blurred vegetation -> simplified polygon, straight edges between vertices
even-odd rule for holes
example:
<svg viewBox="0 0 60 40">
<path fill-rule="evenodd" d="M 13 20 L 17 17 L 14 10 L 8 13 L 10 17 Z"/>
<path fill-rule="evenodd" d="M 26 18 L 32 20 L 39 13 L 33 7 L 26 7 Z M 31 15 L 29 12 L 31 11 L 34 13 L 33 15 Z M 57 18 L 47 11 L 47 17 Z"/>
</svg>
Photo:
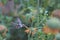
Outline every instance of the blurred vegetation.
<svg viewBox="0 0 60 40">
<path fill-rule="evenodd" d="M 34 31 L 33 28 L 37 28 L 38 29 L 36 33 L 31 36 L 30 37 L 31 33 L 29 33 L 28 38 L 28 40 L 53 40 L 55 35 L 48 33 L 50 34 L 44 34 L 44 31 L 43 33 L 42 29 L 45 25 L 47 19 L 48 20 L 50 18 L 51 14 L 54 9 L 60 9 L 60 0 L 14 0 L 15 7 L 18 3 L 18 5 L 22 5 L 23 8 L 21 10 L 19 9 L 15 9 L 19 12 L 17 12 L 15 16 L 14 12 L 12 12 L 11 11 L 10 16 L 6 16 L 0 15 L 0 23 L 7 26 L 9 29 L 13 18 L 13 17 L 18 15 L 22 22 L 24 24 L 28 26 L 29 26 L 29 28 L 31 31 L 32 33 Z M 6 5 L 7 1 L 8 0 L 2 0 L 3 4 Z M 38 9 L 37 10 L 37 8 L 38 8 Z M 18 11 L 18 10 L 19 10 L 20 11 Z"/>
</svg>

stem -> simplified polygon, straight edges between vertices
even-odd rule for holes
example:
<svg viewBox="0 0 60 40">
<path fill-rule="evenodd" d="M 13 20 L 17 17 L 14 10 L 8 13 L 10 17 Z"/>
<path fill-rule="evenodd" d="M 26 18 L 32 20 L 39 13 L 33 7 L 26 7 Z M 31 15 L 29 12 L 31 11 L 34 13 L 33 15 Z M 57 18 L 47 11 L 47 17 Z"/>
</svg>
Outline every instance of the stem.
<svg viewBox="0 0 60 40">
<path fill-rule="evenodd" d="M 39 0 L 37 0 L 38 4 L 37 2 L 37 14 L 38 12 L 37 17 L 38 17 L 37 20 L 38 18 L 37 22 L 38 26 L 37 24 L 38 27 L 40 22 L 39 21 L 40 16 L 39 18 L 39 14 L 40 13 L 39 6 Z"/>
</svg>

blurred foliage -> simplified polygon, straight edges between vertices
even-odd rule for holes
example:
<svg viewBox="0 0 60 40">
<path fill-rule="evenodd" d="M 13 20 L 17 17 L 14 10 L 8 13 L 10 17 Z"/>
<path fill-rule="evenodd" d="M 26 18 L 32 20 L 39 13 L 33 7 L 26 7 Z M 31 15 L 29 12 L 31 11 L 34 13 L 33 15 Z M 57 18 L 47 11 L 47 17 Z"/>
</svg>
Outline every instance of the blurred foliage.
<svg viewBox="0 0 60 40">
<path fill-rule="evenodd" d="M 55 0 L 39 0 L 39 4 L 41 5 L 38 6 L 39 8 L 37 10 L 37 6 L 38 2 L 38 0 L 20 0 L 18 1 L 19 0 L 14 0 L 15 5 L 16 4 L 20 4 L 20 1 L 22 1 L 22 2 L 24 6 L 25 7 L 21 10 L 19 10 L 18 14 L 17 14 L 21 20 L 23 24 L 27 25 L 28 27 L 29 25 L 30 31 L 34 33 L 33 31 L 35 31 L 33 29 L 34 27 L 38 28 L 37 32 L 35 32 L 35 34 L 31 35 L 31 33 L 27 33 L 30 34 L 28 36 L 28 40 L 53 40 L 54 39 L 54 35 L 52 34 L 44 34 L 44 31 L 43 33 L 42 29 L 45 25 L 47 19 L 48 20 L 50 18 L 51 12 L 55 9 L 60 8 L 59 4 L 60 6 L 60 3 L 55 2 L 57 1 Z M 0 15 L 0 23 L 7 26 L 8 28 L 12 25 L 10 25 L 14 16 L 17 16 L 15 14 L 11 13 L 10 12 L 10 16 L 6 16 Z M 7 2 L 6 0 L 2 0 L 2 1 L 5 5 Z M 57 3 L 58 4 L 58 8 L 57 5 Z M 54 21 L 54 20 L 53 19 L 53 21 Z"/>
</svg>

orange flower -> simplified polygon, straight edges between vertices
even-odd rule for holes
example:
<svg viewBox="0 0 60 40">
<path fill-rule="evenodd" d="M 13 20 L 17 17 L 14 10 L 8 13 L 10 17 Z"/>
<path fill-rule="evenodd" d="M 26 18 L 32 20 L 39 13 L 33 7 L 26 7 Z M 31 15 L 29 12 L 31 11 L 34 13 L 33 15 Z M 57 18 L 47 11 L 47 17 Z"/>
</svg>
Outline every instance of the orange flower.
<svg viewBox="0 0 60 40">
<path fill-rule="evenodd" d="M 9 30 L 3 25 L 0 25 L 0 31 L 1 33 L 4 29 L 4 33 L 3 31 L 2 36 L 6 36 L 6 32 Z"/>
<path fill-rule="evenodd" d="M 27 33 L 29 33 L 31 31 L 28 29 L 24 31 Z"/>
<path fill-rule="evenodd" d="M 32 36 L 37 32 L 37 28 L 33 28 L 33 32 L 31 32 Z"/>
<path fill-rule="evenodd" d="M 45 26 L 43 29 L 43 32 L 47 34 L 51 32 L 51 31 L 49 27 Z"/>
<path fill-rule="evenodd" d="M 3 29 L 7 30 L 7 29 L 4 25 L 0 25 L 0 31 L 5 30 Z"/>
<path fill-rule="evenodd" d="M 32 32 L 32 37 L 35 33 L 36 32 Z"/>
<path fill-rule="evenodd" d="M 51 33 L 54 34 L 56 34 L 60 31 L 57 29 L 51 29 Z"/>
<path fill-rule="evenodd" d="M 59 30 L 57 29 L 52 29 L 46 26 L 43 28 L 43 32 L 47 34 L 50 33 L 55 34 L 59 32 Z"/>
</svg>

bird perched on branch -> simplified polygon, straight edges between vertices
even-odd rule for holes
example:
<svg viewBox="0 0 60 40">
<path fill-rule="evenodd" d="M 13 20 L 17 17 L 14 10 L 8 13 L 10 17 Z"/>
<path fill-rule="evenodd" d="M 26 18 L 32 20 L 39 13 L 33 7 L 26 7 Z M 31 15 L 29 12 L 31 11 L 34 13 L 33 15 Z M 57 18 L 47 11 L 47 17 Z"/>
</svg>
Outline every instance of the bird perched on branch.
<svg viewBox="0 0 60 40">
<path fill-rule="evenodd" d="M 27 29 L 22 23 L 20 19 L 21 18 L 14 16 L 16 17 L 13 17 L 12 25 L 11 26 L 13 27 L 10 27 L 10 37 L 6 39 L 9 40 L 28 40 L 28 34 L 24 31 Z"/>
</svg>

